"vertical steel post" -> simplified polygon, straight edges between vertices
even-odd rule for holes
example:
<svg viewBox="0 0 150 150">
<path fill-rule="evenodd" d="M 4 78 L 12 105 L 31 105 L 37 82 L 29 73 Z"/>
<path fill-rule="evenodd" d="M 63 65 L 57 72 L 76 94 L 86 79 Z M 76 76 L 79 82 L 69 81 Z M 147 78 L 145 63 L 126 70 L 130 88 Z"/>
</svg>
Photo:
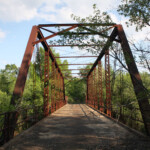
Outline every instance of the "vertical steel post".
<svg viewBox="0 0 150 150">
<path fill-rule="evenodd" d="M 109 50 L 108 50 L 106 51 L 105 52 L 105 75 L 106 89 L 106 103 L 107 111 L 107 115 L 111 116 L 111 93 L 110 78 L 110 71 L 109 56 Z"/>
<path fill-rule="evenodd" d="M 90 98 L 90 105 L 92 108 L 92 73 L 91 71 L 90 78 L 90 84 L 89 82 L 90 86 L 89 85 L 90 89 L 89 87 Z"/>
<path fill-rule="evenodd" d="M 56 98 L 57 94 L 56 88 L 57 84 L 57 69 L 55 65 L 54 79 L 54 94 L 55 92 L 54 97 L 54 112 L 56 109 L 56 100 L 57 96 Z"/>
<path fill-rule="evenodd" d="M 63 77 L 61 75 L 61 108 L 63 105 L 64 98 L 63 93 Z"/>
<path fill-rule="evenodd" d="M 95 102 L 96 98 L 95 100 L 96 96 L 95 91 L 96 93 L 95 86 L 95 70 L 96 66 L 93 71 L 93 101 L 94 99 L 93 104 L 94 109 L 95 107 Z"/>
<path fill-rule="evenodd" d="M 98 93 L 99 97 L 99 108 L 101 112 L 104 112 L 104 108 L 103 97 L 103 93 L 102 80 L 102 66 L 101 61 L 98 61 L 98 88 L 99 86 L 98 91 L 99 95 Z"/>
<path fill-rule="evenodd" d="M 94 104 L 94 108 L 98 109 L 97 108 L 98 104 L 97 97 L 97 71 L 95 66 L 94 71 L 94 96 L 95 94 L 94 99 L 95 99 Z"/>
<path fill-rule="evenodd" d="M 63 105 L 67 104 L 66 103 L 65 93 L 65 89 L 64 78 L 62 78 L 63 82 L 63 94 L 64 100 Z"/>
<path fill-rule="evenodd" d="M 92 102 L 94 102 L 93 89 L 93 70 L 91 73 L 91 106 L 94 107 L 94 103 Z"/>
<path fill-rule="evenodd" d="M 144 87 L 138 70 L 135 62 L 134 59 L 132 52 L 129 45 L 125 34 L 122 26 L 120 25 L 117 26 L 118 32 L 118 34 L 121 41 L 121 45 L 123 50 L 125 60 L 129 70 L 129 72 L 132 82 L 134 88 L 135 94 L 137 98 L 139 106 L 142 116 L 145 127 L 148 136 L 149 134 L 150 136 L 150 104 L 148 100 L 147 93 L 147 92 Z"/>
<path fill-rule="evenodd" d="M 19 72 L 16 82 L 12 97 L 11 96 L 11 100 L 10 104 L 15 106 L 20 100 L 21 96 L 22 97 L 24 89 L 27 76 L 29 67 L 30 65 L 32 54 L 33 54 L 34 46 L 32 43 L 36 41 L 37 36 L 38 32 L 38 30 L 37 26 L 33 26 L 32 29 L 27 45 L 24 55 Z M 4 137 L 4 143 L 8 141 L 13 138 L 16 125 L 18 118 L 17 112 L 13 112 L 15 113 L 11 113 L 9 119 L 9 124 L 10 122 L 11 126 L 7 131 L 5 130 L 3 131 L 2 136 L 5 135 L 6 139 Z M 6 119 L 4 120 L 5 124 L 8 120 Z"/>
<path fill-rule="evenodd" d="M 45 51 L 44 64 L 44 116 L 48 116 L 49 114 L 49 50 L 47 51 Z"/>
<path fill-rule="evenodd" d="M 52 68 L 51 66 L 52 71 L 50 72 L 52 72 L 51 81 L 51 113 L 55 112 L 54 111 L 54 97 L 55 91 L 54 90 L 55 86 L 54 83 L 55 85 L 54 81 L 54 77 L 55 71 L 54 73 L 55 67 L 55 62 L 52 62 Z"/>
<path fill-rule="evenodd" d="M 60 73 L 57 75 L 59 75 L 58 78 L 58 98 L 59 96 L 58 101 L 58 110 L 60 107 L 60 103 L 61 99 L 60 96 L 61 98 L 60 93 Z"/>
<path fill-rule="evenodd" d="M 58 78 L 58 71 L 57 73 L 58 69 L 59 68 L 54 68 L 56 69 L 55 72 L 55 110 L 57 110 L 57 97 L 58 99 L 57 91 L 57 87 L 58 81 L 57 76 Z"/>
<path fill-rule="evenodd" d="M 89 75 L 87 78 L 87 88 L 86 101 L 87 106 L 89 102 Z"/>
<path fill-rule="evenodd" d="M 56 68 L 56 111 L 58 109 L 58 105 L 59 97 L 59 90 L 58 92 L 59 86 L 59 75 L 58 68 Z"/>
<path fill-rule="evenodd" d="M 91 77 L 91 73 L 88 77 L 88 103 L 89 107 L 91 104 L 91 90 L 90 92 L 91 88 L 91 83 L 90 85 L 91 81 L 90 79 Z"/>
</svg>

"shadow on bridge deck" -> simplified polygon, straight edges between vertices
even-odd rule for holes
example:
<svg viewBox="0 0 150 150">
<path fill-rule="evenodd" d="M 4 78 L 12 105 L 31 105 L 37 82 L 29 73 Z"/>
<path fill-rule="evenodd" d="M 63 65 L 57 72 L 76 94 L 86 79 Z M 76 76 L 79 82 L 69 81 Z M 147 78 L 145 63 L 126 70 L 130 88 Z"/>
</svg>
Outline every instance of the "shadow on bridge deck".
<svg viewBox="0 0 150 150">
<path fill-rule="evenodd" d="M 100 150 L 98 149 L 105 150 L 109 149 L 112 150 L 132 150 L 136 149 L 141 150 L 150 150 L 150 141 L 144 137 L 133 133 L 116 123 L 105 117 L 99 113 L 94 110 L 83 104 L 68 104 L 58 110 L 50 116 L 44 119 L 32 127 L 25 131 L 3 146 L 3 149 L 14 150 L 49 150 L 47 149 L 56 150 L 62 150 L 60 149 L 69 150 L 80 149 L 84 150 L 85 149 L 90 150 L 94 149 L 95 150 Z"/>
</svg>

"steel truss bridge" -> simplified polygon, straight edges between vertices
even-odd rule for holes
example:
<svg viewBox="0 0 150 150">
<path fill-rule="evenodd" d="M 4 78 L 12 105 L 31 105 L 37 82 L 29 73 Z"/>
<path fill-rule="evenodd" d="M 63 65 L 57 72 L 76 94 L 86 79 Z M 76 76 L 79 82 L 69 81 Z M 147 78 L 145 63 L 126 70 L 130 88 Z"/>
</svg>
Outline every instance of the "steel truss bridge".
<svg viewBox="0 0 150 150">
<path fill-rule="evenodd" d="M 113 117 L 112 112 L 111 91 L 110 74 L 110 70 L 109 49 L 113 42 L 117 42 L 121 45 L 124 56 L 125 61 L 128 68 L 131 79 L 135 93 L 139 106 L 145 128 L 147 135 L 150 135 L 150 106 L 147 95 L 144 87 L 138 70 L 131 50 L 127 39 L 124 31 L 122 25 L 118 24 L 86 24 L 76 23 L 72 24 L 41 24 L 37 26 L 33 26 L 31 32 L 19 71 L 15 86 L 11 100 L 11 105 L 16 105 L 21 97 L 22 97 L 27 77 L 31 60 L 33 53 L 35 47 L 40 43 L 43 47 L 45 51 L 44 64 L 44 99 L 44 103 L 43 108 L 36 108 L 43 111 L 43 117 L 48 117 L 50 112 L 54 118 L 60 117 L 58 112 L 63 113 L 63 110 L 70 109 L 70 112 L 66 110 L 69 114 L 72 111 L 74 117 L 75 108 L 80 109 L 79 113 L 82 112 L 79 116 L 83 116 L 83 114 L 88 117 L 88 112 L 98 111 L 100 114 L 112 119 Z M 72 44 L 60 45 L 52 45 L 48 44 L 47 40 L 57 36 L 65 35 L 70 33 L 74 35 L 98 35 L 106 38 L 107 40 L 98 56 L 65 56 L 55 57 L 52 52 L 51 48 L 53 47 L 78 46 L 76 47 L 85 46 L 98 46 L 100 45 L 87 44 L 81 45 L 77 44 L 71 45 Z M 86 78 L 87 84 L 86 105 L 72 105 L 66 104 L 65 87 L 64 81 L 65 77 L 63 72 L 66 71 L 60 69 L 60 65 L 91 65 L 91 67 L 88 71 L 88 74 L 82 76 Z M 18 123 L 18 119 L 21 112 L 15 111 L 2 114 L 0 114 L 4 116 L 3 127 L 1 130 L 1 144 L 7 143 L 11 139 L 14 137 L 15 130 Z M 96 57 L 96 61 L 92 64 L 57 64 L 57 58 L 81 58 L 83 57 Z M 103 94 L 102 79 L 102 63 L 101 61 L 104 56 L 105 60 L 105 74 L 106 96 L 106 103 L 104 106 Z M 98 27 L 103 26 L 108 28 L 103 31 L 99 32 L 94 30 L 89 27 L 92 26 Z M 75 32 L 70 30 L 83 28 L 85 30 L 82 32 Z M 112 30 L 111 34 L 108 36 L 104 34 L 104 32 L 111 29 Z M 36 123 L 38 121 L 38 111 L 37 111 L 34 118 Z M 59 27 L 64 28 L 54 32 L 52 28 Z M 43 31 L 47 32 L 47 36 L 44 36 Z M 51 88 L 50 90 L 49 83 L 51 81 Z M 71 70 L 81 70 L 79 69 L 68 69 Z M 48 101 L 51 97 L 51 103 Z M 62 117 L 62 121 L 66 119 Z M 52 69 L 50 70 L 50 64 Z M 49 92 L 51 89 L 51 95 Z M 23 122 L 19 122 L 19 126 L 20 124 Z M 48 134 L 51 134 L 50 130 Z M 49 62 L 51 60 L 51 64 Z M 78 122 L 80 122 L 77 118 Z M 23 111 L 26 112 L 26 110 Z"/>
</svg>

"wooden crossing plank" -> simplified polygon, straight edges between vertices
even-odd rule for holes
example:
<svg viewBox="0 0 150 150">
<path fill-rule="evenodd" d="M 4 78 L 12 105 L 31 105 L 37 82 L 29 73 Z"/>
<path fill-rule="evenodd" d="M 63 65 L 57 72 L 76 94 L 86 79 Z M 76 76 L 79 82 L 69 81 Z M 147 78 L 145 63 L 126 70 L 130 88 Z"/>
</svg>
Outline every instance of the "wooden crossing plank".
<svg viewBox="0 0 150 150">
<path fill-rule="evenodd" d="M 47 149 L 54 150 L 74 150 L 78 149 L 83 150 L 92 150 L 106 149 L 104 150 L 111 149 L 116 150 L 120 149 L 122 150 L 126 149 L 130 150 L 137 149 L 141 149 L 148 150 L 150 147 L 150 143 L 149 139 L 142 136 L 138 136 L 109 119 L 84 104 L 68 104 L 58 110 L 51 115 L 42 120 L 32 127 L 22 133 L 3 146 L 2 149 L 9 150 L 49 150 Z"/>
</svg>

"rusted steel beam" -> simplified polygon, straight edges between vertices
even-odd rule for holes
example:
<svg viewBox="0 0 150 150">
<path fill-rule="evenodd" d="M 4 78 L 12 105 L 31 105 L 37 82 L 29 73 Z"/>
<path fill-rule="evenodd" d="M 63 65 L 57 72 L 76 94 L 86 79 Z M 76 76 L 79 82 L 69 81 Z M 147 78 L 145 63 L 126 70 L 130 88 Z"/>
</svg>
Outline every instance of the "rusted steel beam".
<svg viewBox="0 0 150 150">
<path fill-rule="evenodd" d="M 68 45 L 49 45 L 49 47 L 84 47 L 89 46 L 87 47 L 94 46 L 100 46 L 102 45 L 90 44 L 86 44 L 80 45 L 78 44 L 74 45 L 76 44 L 72 45 L 66 44 Z"/>
<path fill-rule="evenodd" d="M 66 71 L 71 70 L 69 71 L 74 70 L 91 70 L 89 69 L 65 69 L 61 71 Z"/>
<path fill-rule="evenodd" d="M 61 108 L 63 105 L 64 100 L 63 89 L 63 79 L 61 77 Z"/>
<path fill-rule="evenodd" d="M 67 104 L 66 103 L 65 92 L 65 86 L 64 79 L 62 80 L 63 90 L 63 105 Z"/>
<path fill-rule="evenodd" d="M 28 71 L 30 65 L 31 59 L 33 53 L 34 47 L 32 44 L 32 42 L 36 40 L 37 36 L 37 34 L 38 30 L 36 26 L 33 26 L 29 39 L 26 49 L 22 62 L 21 67 L 20 67 L 18 76 L 16 82 L 13 94 L 11 101 L 11 104 L 15 105 L 17 103 L 14 101 L 19 99 L 15 99 L 21 97 L 23 93 L 26 80 Z"/>
<path fill-rule="evenodd" d="M 96 84 L 95 82 L 96 86 L 95 84 L 96 88 L 96 109 L 98 109 L 98 66 L 96 69 Z"/>
<path fill-rule="evenodd" d="M 103 33 L 101 32 L 105 32 L 109 30 L 111 30 L 109 29 L 116 27 L 115 26 L 115 25 L 108 28 L 101 31 L 92 32 L 89 30 L 91 32 L 68 32 L 67 34 L 71 35 L 69 34 L 73 35 L 77 35 L 75 34 L 80 35 L 85 35 L 83 34 L 88 35 L 95 35 L 99 34 L 99 35 Z M 103 35 L 107 37 L 109 36 Z M 63 33 L 62 34 L 63 36 Z M 65 35 L 66 35 L 66 34 L 65 33 Z"/>
<path fill-rule="evenodd" d="M 80 77 L 84 78 L 82 77 L 86 78 L 88 76 L 73 76 L 68 78 L 82 78 Z M 66 79 L 66 78 L 65 77 L 65 79 Z"/>
<path fill-rule="evenodd" d="M 88 76 L 87 81 L 86 85 L 87 83 L 86 94 L 86 103 L 88 106 L 89 102 L 89 77 Z"/>
<path fill-rule="evenodd" d="M 98 105 L 96 104 L 98 104 L 97 101 L 97 75 L 96 66 L 93 73 L 94 73 L 94 108 L 98 109 L 97 108 Z"/>
<path fill-rule="evenodd" d="M 98 35 L 98 34 L 99 33 L 99 34 L 100 36 L 100 34 L 104 35 L 104 37 L 108 38 L 110 36 L 105 35 L 100 32 L 99 32 L 97 33 L 98 32 L 67 32 L 65 33 L 61 33 L 58 35 L 68 35 L 66 34 L 71 35 Z"/>
<path fill-rule="evenodd" d="M 88 89 L 87 87 L 88 96 L 87 97 L 88 101 L 88 105 L 90 105 L 90 76 L 86 79 L 88 79 L 88 87 L 87 85 Z"/>
<path fill-rule="evenodd" d="M 64 56 L 62 57 L 54 57 L 57 58 L 81 58 L 94 57 L 99 57 L 97 56 Z"/>
<path fill-rule="evenodd" d="M 57 85 L 57 67 L 55 65 L 54 70 L 54 111 L 56 111 L 56 105 L 57 93 L 57 89 L 56 91 Z"/>
<path fill-rule="evenodd" d="M 68 73 L 71 74 L 88 74 L 86 73 Z"/>
<path fill-rule="evenodd" d="M 103 97 L 103 93 L 102 80 L 102 66 L 101 61 L 98 61 L 98 88 L 99 102 L 99 110 L 102 112 L 104 112 L 104 106 Z"/>
<path fill-rule="evenodd" d="M 52 31 L 48 29 L 46 29 L 42 27 L 40 28 L 46 31 L 54 34 L 55 32 Z"/>
<path fill-rule="evenodd" d="M 58 79 L 59 83 L 59 97 L 58 110 L 61 106 L 61 76 L 59 72 L 59 81 Z"/>
<path fill-rule="evenodd" d="M 10 104 L 14 106 L 16 105 L 22 96 L 23 94 L 24 89 L 27 76 L 31 60 L 32 54 L 33 54 L 34 46 L 33 47 L 32 42 L 36 40 L 37 36 L 38 29 L 37 26 L 33 26 L 32 29 L 27 45 L 24 55 L 19 72 L 14 89 Z M 16 125 L 18 118 L 17 112 L 13 112 L 15 113 L 10 114 L 9 122 L 11 125 L 11 129 L 10 127 L 7 131 L 5 130 L 3 131 L 2 136 L 4 136 L 4 142 L 6 142 L 13 138 Z M 4 122 L 7 122 L 7 120 L 4 120 Z"/>
<path fill-rule="evenodd" d="M 100 54 L 95 62 L 92 67 L 87 76 L 89 76 L 91 72 L 92 72 L 94 68 L 98 63 L 99 59 L 100 61 L 101 59 L 104 55 L 106 50 L 108 50 L 114 40 L 118 33 L 117 31 L 117 27 L 115 27 L 111 34 L 109 39 L 107 41 Z"/>
<path fill-rule="evenodd" d="M 139 106 L 143 120 L 147 134 L 148 135 L 150 135 L 150 104 L 148 100 L 147 93 L 147 91 L 145 91 L 145 87 L 144 87 L 138 70 L 136 64 L 131 50 L 129 45 L 125 34 L 122 26 L 121 25 L 117 25 L 118 34 L 121 41 L 121 45 L 123 50 L 125 60 L 128 67 L 130 76 L 131 78 L 135 93 L 136 97 L 138 101 Z"/>
<path fill-rule="evenodd" d="M 89 105 L 90 98 L 89 95 L 89 85 L 90 81 L 88 76 L 87 81 L 87 92 L 86 90 L 87 94 L 87 104 Z"/>
<path fill-rule="evenodd" d="M 91 75 L 89 75 L 88 78 L 89 79 L 88 86 L 88 96 L 89 106 L 91 106 Z"/>
<path fill-rule="evenodd" d="M 50 56 L 52 61 L 55 62 L 55 65 L 58 69 L 62 77 L 63 77 L 63 75 L 60 69 L 54 56 L 51 50 L 48 46 L 48 45 L 46 41 L 42 41 L 41 43 L 43 46 L 46 52 L 47 51 L 48 51 L 49 48 L 49 56 Z M 43 34 L 42 34 L 41 30 L 38 30 L 38 38 L 40 39 L 44 38 Z"/>
<path fill-rule="evenodd" d="M 46 40 L 56 36 L 60 34 L 61 33 L 66 32 L 77 27 L 77 25 L 73 25 L 75 26 L 72 26 L 66 29 L 55 33 L 49 36 L 45 37 L 44 37 L 41 39 L 37 41 L 33 42 L 33 44 L 35 44 L 39 43 L 43 41 L 47 41 Z"/>
<path fill-rule="evenodd" d="M 92 72 L 90 75 L 90 105 L 92 108 L 92 99 L 93 101 L 92 93 L 93 95 L 92 88 L 93 90 L 92 85 L 93 80 L 92 77 Z"/>
<path fill-rule="evenodd" d="M 55 112 L 54 111 L 54 107 L 55 93 L 55 89 L 54 91 L 55 85 L 55 80 L 54 82 L 55 78 L 55 64 L 56 63 L 52 62 L 51 71 L 52 75 L 51 76 L 51 113 Z"/>
<path fill-rule="evenodd" d="M 59 86 L 59 75 L 58 68 L 56 68 L 56 103 L 55 101 L 56 109 L 57 111 L 58 107 L 59 94 L 58 90 Z"/>
<path fill-rule="evenodd" d="M 49 51 L 45 51 L 44 64 L 44 116 L 48 116 L 49 114 Z"/>
<path fill-rule="evenodd" d="M 91 88 L 91 91 L 92 91 L 92 107 L 94 108 L 94 98 L 95 98 L 95 95 L 94 95 L 94 70 L 92 71 L 92 77 L 91 78 L 92 78 L 92 88 Z M 94 68 L 95 69 L 95 68 Z"/>
<path fill-rule="evenodd" d="M 108 49 L 105 53 L 105 78 L 106 92 L 106 101 L 107 115 L 111 117 L 111 92 L 110 77 L 110 71 L 109 56 L 109 51 Z"/>
<path fill-rule="evenodd" d="M 82 45 L 78 44 L 70 45 L 72 44 L 67 44 L 65 45 L 49 45 L 49 47 L 84 47 L 89 46 L 87 47 L 94 46 L 100 46 L 102 45 L 92 44 L 84 44 Z"/>
<path fill-rule="evenodd" d="M 99 32 L 92 29 L 90 29 L 86 27 L 81 27 L 86 30 L 87 30 L 96 34 L 97 32 L 97 36 L 98 35 L 102 36 L 106 38 L 110 38 L 110 36 L 108 36 Z M 120 40 L 114 38 L 113 40 L 120 43 Z"/>
<path fill-rule="evenodd" d="M 59 66 L 68 65 L 94 65 L 92 64 L 59 64 Z"/>
<path fill-rule="evenodd" d="M 82 26 L 113 26 L 117 24 L 113 23 L 94 23 L 96 24 L 90 23 L 72 23 L 68 24 L 40 24 L 37 26 L 41 28 L 42 27 L 54 27 L 67 26 L 75 26 L 73 25 Z"/>
</svg>

